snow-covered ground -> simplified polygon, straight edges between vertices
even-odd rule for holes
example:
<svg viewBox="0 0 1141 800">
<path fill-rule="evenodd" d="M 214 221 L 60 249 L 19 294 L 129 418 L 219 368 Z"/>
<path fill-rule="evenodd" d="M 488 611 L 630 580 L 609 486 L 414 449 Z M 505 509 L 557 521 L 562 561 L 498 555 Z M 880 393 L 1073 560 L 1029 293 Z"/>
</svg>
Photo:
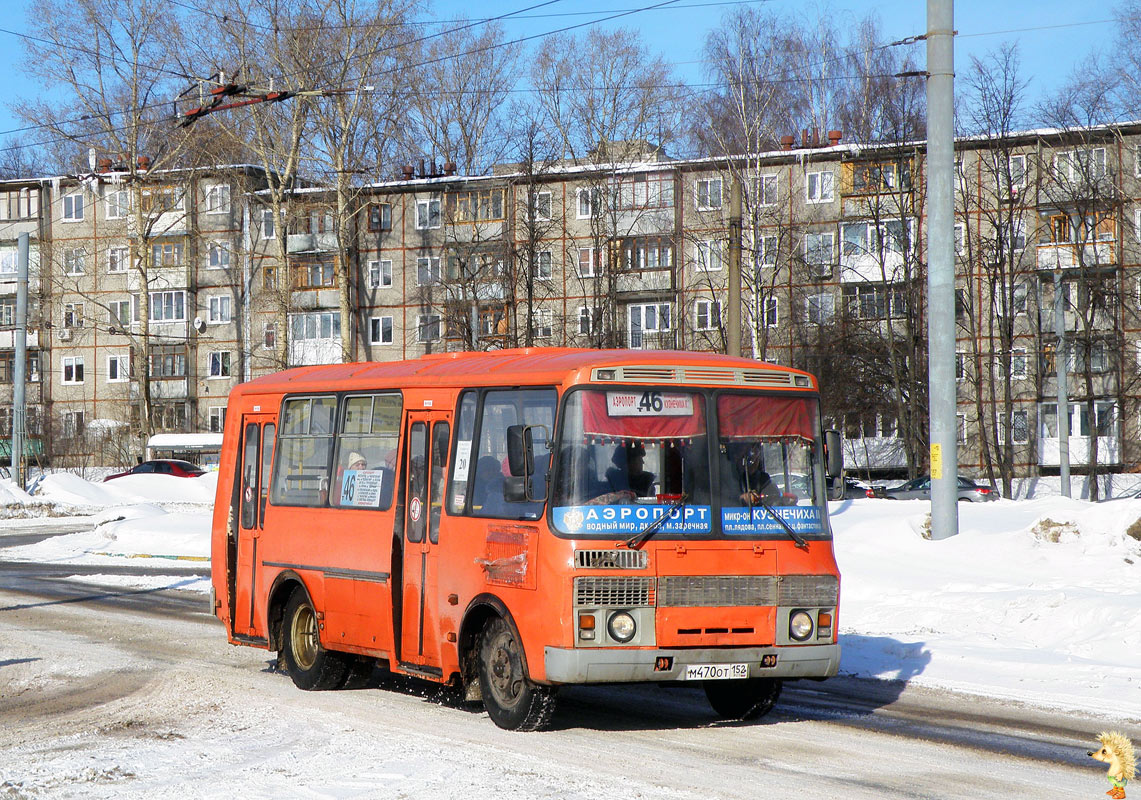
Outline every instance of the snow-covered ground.
<svg viewBox="0 0 1141 800">
<path fill-rule="evenodd" d="M 1123 721 L 1141 718 L 1141 500 L 1121 499 L 1096 504 L 1047 495 L 1041 499 L 960 505 L 960 535 L 939 542 L 923 538 L 930 509 L 929 502 L 856 499 L 831 504 L 831 512 L 842 579 L 840 622 L 843 674 L 892 680 L 1090 712 Z M 46 475 L 31 498 L 9 482 L 0 482 L 0 508 L 22 508 L 31 515 L 91 513 L 94 530 L 49 538 L 34 545 L 0 550 L 0 558 L 90 565 L 136 563 L 169 565 L 170 579 L 107 577 L 107 583 L 152 588 L 157 586 L 208 591 L 208 581 L 178 573 L 186 567 L 200 568 L 209 556 L 209 525 L 216 473 L 195 479 L 135 475 L 96 485 L 70 475 Z"/>
</svg>

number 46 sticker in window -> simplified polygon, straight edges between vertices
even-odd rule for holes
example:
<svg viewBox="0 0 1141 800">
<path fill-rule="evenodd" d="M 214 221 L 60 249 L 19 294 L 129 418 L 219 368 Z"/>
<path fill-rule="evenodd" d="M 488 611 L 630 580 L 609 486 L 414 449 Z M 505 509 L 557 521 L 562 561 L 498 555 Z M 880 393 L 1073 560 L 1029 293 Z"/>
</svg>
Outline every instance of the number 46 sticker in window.
<svg viewBox="0 0 1141 800">
<path fill-rule="evenodd" d="M 607 410 L 610 417 L 623 416 L 693 416 L 694 410 L 692 394 L 674 394 L 648 390 L 647 391 L 607 392 Z"/>
</svg>

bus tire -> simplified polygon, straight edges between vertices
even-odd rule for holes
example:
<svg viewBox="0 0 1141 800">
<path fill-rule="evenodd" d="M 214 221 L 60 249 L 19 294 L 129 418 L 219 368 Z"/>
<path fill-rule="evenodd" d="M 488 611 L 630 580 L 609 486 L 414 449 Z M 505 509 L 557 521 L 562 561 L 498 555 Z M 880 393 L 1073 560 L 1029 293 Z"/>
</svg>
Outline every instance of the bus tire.
<svg viewBox="0 0 1141 800">
<path fill-rule="evenodd" d="M 323 690 L 337 688 L 344 680 L 348 665 L 344 654 L 327 650 L 320 643 L 318 621 L 313 605 L 304 591 L 299 589 L 290 596 L 285 608 L 282 630 L 282 654 L 286 670 L 297 687 L 306 690 Z"/>
<path fill-rule="evenodd" d="M 760 718 L 773 709 L 781 692 L 782 683 L 779 679 L 769 678 L 752 678 L 744 680 L 715 680 L 705 681 L 703 686 L 708 700 L 716 713 L 723 719 L 743 721 Z"/>
<path fill-rule="evenodd" d="M 542 730 L 549 726 L 556 707 L 556 691 L 553 687 L 536 684 L 528 679 L 524 665 L 522 648 L 514 628 L 500 617 L 494 617 L 485 625 L 480 639 L 478 665 L 480 688 L 483 702 L 489 716 L 498 727 L 509 730 L 530 731 Z"/>
</svg>

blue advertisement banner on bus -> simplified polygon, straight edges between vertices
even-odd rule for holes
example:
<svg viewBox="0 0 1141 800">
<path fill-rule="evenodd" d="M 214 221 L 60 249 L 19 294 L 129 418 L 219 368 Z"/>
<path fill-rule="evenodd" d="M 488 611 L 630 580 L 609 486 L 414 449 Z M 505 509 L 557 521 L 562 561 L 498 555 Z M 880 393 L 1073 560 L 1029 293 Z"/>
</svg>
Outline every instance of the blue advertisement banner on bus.
<svg viewBox="0 0 1141 800">
<path fill-rule="evenodd" d="M 775 512 L 794 532 L 811 534 L 820 532 L 822 523 L 822 511 L 820 506 L 788 506 L 769 509 L 762 507 L 749 507 L 722 508 L 722 531 L 727 534 L 784 534 L 787 530 L 771 515 Z"/>
<path fill-rule="evenodd" d="M 554 523 L 558 530 L 568 533 L 602 533 L 635 534 L 659 518 L 670 506 L 662 504 L 640 505 L 597 505 L 557 507 L 553 510 Z M 683 505 L 673 509 L 668 518 L 658 530 L 662 533 L 707 533 L 711 531 L 712 519 L 711 507 L 707 505 Z"/>
</svg>

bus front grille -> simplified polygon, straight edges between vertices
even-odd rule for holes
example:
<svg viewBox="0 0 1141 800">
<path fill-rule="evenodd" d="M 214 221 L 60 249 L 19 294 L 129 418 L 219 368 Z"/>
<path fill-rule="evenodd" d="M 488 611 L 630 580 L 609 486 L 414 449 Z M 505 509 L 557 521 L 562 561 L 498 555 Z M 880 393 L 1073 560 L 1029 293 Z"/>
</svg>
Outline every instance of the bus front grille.
<svg viewBox="0 0 1141 800">
<path fill-rule="evenodd" d="M 773 576 L 664 576 L 659 579 L 658 606 L 681 607 L 758 606 L 772 606 L 777 604 L 777 578 Z"/>
<path fill-rule="evenodd" d="M 837 605 L 838 597 L 838 578 L 833 575 L 786 575 L 779 581 L 778 598 L 778 605 L 787 606 L 825 607 Z"/>
<path fill-rule="evenodd" d="M 574 581 L 574 598 L 576 607 L 653 607 L 656 601 L 655 579 L 651 577 L 576 577 Z"/>
<path fill-rule="evenodd" d="M 575 550 L 575 567 L 590 569 L 646 569 L 648 565 L 648 557 L 646 551 L 642 550 Z"/>
</svg>

